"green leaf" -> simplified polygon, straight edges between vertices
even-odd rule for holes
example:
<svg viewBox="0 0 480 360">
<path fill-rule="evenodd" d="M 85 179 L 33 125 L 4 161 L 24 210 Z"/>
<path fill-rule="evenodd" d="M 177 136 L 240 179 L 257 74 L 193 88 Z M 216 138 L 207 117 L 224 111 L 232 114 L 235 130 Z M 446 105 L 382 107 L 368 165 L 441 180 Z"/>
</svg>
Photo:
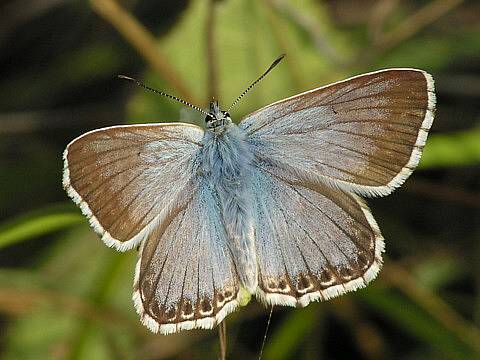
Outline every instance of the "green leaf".
<svg viewBox="0 0 480 360">
<path fill-rule="evenodd" d="M 480 128 L 475 128 L 468 131 L 460 132 L 452 134 L 438 134 L 430 136 L 425 147 L 425 150 L 419 165 L 422 168 L 446 167 L 451 166 L 467 166 L 480 164 Z"/>
<path fill-rule="evenodd" d="M 296 309 L 290 312 L 289 316 L 287 318 L 271 337 L 271 338 L 267 343 L 264 350 L 263 357 L 264 360 L 274 359 L 278 360 L 285 359 L 290 359 L 295 351 L 306 337 L 318 323 L 319 313 L 318 311 L 319 307 L 311 304 L 309 307 L 301 309 Z"/>
<path fill-rule="evenodd" d="M 460 280 L 461 277 L 466 276 L 466 272 L 465 263 L 453 256 L 434 256 L 423 260 L 413 269 L 415 278 L 417 279 L 418 283 L 425 287 L 434 291 L 442 287 Z"/>
<path fill-rule="evenodd" d="M 339 72 L 336 66 L 320 55 L 311 36 L 293 20 L 284 15 L 278 16 L 275 10 L 265 2 L 237 0 L 216 2 L 215 31 L 215 58 L 217 67 L 219 100 L 221 106 L 225 108 L 282 53 L 288 54 L 284 61 L 243 99 L 231 112 L 235 121 L 239 121 L 243 115 L 275 101 L 335 80 L 339 80 L 349 74 Z M 159 40 L 159 47 L 169 63 L 173 66 L 191 92 L 200 103 L 195 105 L 204 106 L 208 105 L 208 90 L 210 86 L 205 40 L 205 28 L 209 9 L 206 1 L 195 1 L 186 9 L 176 27 Z M 164 99 L 139 89 L 129 106 L 131 121 L 178 121 L 181 106 L 168 99 Z M 327 9 L 310 0 L 302 0 L 299 6 L 307 12 L 313 21 L 328 17 Z M 339 34 L 329 22 L 321 23 L 328 36 L 328 40 L 337 48 L 341 39 Z M 175 93 L 175 89 L 165 88 L 165 84 L 156 74 L 150 72 L 145 75 L 145 82 L 166 91 Z"/>
<path fill-rule="evenodd" d="M 360 292 L 356 295 L 361 299 L 367 303 L 381 314 L 383 318 L 389 319 L 407 333 L 426 344 L 439 353 L 443 358 L 454 359 L 472 359 L 477 357 L 475 350 L 471 348 L 459 339 L 457 335 L 442 326 L 409 300 L 389 290 L 376 287 L 370 287 L 368 291 Z"/>
<path fill-rule="evenodd" d="M 149 331 L 142 327 L 131 302 L 131 284 L 136 258 L 135 252 L 119 253 L 105 246 L 92 230 L 85 227 L 78 227 L 66 232 L 65 239 L 55 243 L 43 265 L 31 272 L 22 272 L 0 269 L 0 283 L 7 286 L 26 297 L 30 296 L 26 290 L 31 289 L 46 289 L 45 295 L 56 293 L 60 296 L 45 296 L 40 299 L 35 299 L 35 308 L 17 317 L 9 326 L 6 332 L 7 354 L 6 359 L 50 359 L 58 346 L 64 358 L 97 358 L 101 359 L 134 358 L 132 354 L 137 350 L 134 341 L 141 331 Z M 103 313 L 110 314 L 107 318 L 97 316 Z M 64 299 L 76 300 L 70 302 Z"/>
<path fill-rule="evenodd" d="M 432 34 L 427 33 L 423 36 L 418 36 L 403 42 L 387 53 L 384 57 L 379 59 L 377 67 L 400 67 L 405 66 L 422 68 L 434 74 L 435 76 L 435 70 L 444 68 L 466 58 L 470 61 L 474 61 L 479 59 L 480 49 L 480 38 L 478 30 L 472 30 L 458 29 L 458 31 Z"/>
<path fill-rule="evenodd" d="M 57 206 L 35 211 L 6 222 L 0 226 L 0 249 L 14 244 L 41 236 L 85 222 L 85 218 L 78 212 L 70 211 L 66 211 L 64 207 L 60 208 Z"/>
</svg>

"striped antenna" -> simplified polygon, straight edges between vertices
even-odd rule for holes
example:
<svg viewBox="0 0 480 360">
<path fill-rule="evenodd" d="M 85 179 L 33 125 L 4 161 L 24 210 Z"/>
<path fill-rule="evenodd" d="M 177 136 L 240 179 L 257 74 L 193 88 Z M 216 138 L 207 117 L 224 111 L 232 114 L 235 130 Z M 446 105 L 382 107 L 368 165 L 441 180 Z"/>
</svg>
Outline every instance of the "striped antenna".
<svg viewBox="0 0 480 360">
<path fill-rule="evenodd" d="M 166 97 L 177 101 L 198 111 L 207 116 L 211 115 L 199 107 L 188 102 L 175 96 L 171 95 L 159 90 L 154 89 L 135 79 L 124 75 L 118 75 L 117 77 L 121 79 L 127 80 L 133 82 L 137 85 L 145 89 L 158 94 L 162 95 Z"/>
<path fill-rule="evenodd" d="M 285 53 L 276 58 L 275 60 L 266 71 L 249 86 L 245 91 L 240 94 L 237 98 L 227 110 L 228 113 L 238 102 L 244 95 L 248 92 L 260 81 L 277 65 L 278 65 L 281 60 L 285 57 Z"/>
</svg>

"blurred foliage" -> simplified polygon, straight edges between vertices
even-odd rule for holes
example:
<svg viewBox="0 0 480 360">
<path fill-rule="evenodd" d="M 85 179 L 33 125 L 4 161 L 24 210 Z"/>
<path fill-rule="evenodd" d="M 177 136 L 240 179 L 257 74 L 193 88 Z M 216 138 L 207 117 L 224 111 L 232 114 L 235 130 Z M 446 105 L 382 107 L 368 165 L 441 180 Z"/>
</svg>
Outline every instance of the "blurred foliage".
<svg viewBox="0 0 480 360">
<path fill-rule="evenodd" d="M 421 162 L 422 167 L 452 166 L 467 165 L 477 165 L 480 161 L 480 128 L 476 128 L 462 132 L 445 135 L 437 135 L 430 138 Z"/>
<path fill-rule="evenodd" d="M 216 358 L 218 351 L 217 331 L 191 331 L 166 337 L 151 334 L 139 322 L 130 300 L 136 252 L 118 253 L 104 246 L 61 190 L 62 150 L 71 139 L 89 129 L 120 123 L 187 120 L 201 124 L 203 117 L 181 109 L 180 105 L 114 79 L 117 73 L 133 74 L 149 85 L 183 96 L 203 107 L 213 95 L 225 107 L 281 53 L 287 53 L 286 60 L 235 107 L 232 116 L 236 119 L 275 100 L 349 76 L 386 67 L 419 67 L 435 75 L 438 100 L 437 115 L 419 169 L 403 188 L 388 198 L 369 201 L 388 242 L 385 268 L 368 288 L 326 303 L 313 304 L 304 309 L 274 309 L 263 359 L 357 358 L 362 359 L 480 359 L 480 211 L 480 80 L 480 3 L 476 1 L 431 0 L 427 1 L 370 1 L 256 0 L 136 1 L 97 0 L 74 2 L 12 0 L 0 6 L 0 138 L 0 206 L 3 222 L 0 226 L 0 275 L 1 357 L 5 359 L 117 359 Z M 229 359 L 257 358 L 269 312 L 254 302 L 227 318 Z M 143 32 L 132 33 L 131 19 L 140 27 Z"/>
</svg>

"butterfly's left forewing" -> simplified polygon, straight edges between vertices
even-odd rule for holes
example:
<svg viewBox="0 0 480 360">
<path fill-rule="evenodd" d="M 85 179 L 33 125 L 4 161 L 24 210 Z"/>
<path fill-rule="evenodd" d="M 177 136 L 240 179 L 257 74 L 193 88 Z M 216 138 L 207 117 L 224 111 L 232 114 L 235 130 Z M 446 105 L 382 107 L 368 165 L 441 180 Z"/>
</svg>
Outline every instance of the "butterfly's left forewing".
<svg viewBox="0 0 480 360">
<path fill-rule="evenodd" d="M 376 276 L 381 266 L 381 255 L 384 245 L 382 236 L 367 206 L 358 196 L 322 185 L 294 180 L 289 176 L 287 180 L 283 172 L 276 166 L 260 165 L 252 176 L 255 205 L 255 234 L 259 272 L 259 282 L 257 296 L 267 304 L 298 306 L 305 306 L 311 301 L 328 299 L 364 286 Z"/>
<path fill-rule="evenodd" d="M 122 251 L 128 250 L 138 245 L 157 223 L 161 222 L 168 209 L 178 207 L 189 193 L 196 154 L 200 151 L 203 130 L 196 126 L 178 123 L 116 126 L 91 131 L 72 141 L 64 152 L 64 168 L 63 185 L 70 196 L 88 218 L 92 226 L 106 244 Z"/>
</svg>

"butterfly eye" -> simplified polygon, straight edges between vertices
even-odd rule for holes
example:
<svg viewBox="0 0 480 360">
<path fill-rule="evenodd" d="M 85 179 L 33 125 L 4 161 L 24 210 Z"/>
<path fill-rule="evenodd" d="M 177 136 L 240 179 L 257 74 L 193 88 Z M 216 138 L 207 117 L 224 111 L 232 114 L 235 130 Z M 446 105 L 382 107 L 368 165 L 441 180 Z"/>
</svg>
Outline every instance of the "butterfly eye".
<svg viewBox="0 0 480 360">
<path fill-rule="evenodd" d="M 213 121 L 214 119 L 212 115 L 207 115 L 205 118 L 205 122 L 207 123 Z"/>
<path fill-rule="evenodd" d="M 225 116 L 226 117 L 230 118 L 231 117 L 229 113 L 226 111 L 223 112 Z"/>
</svg>

